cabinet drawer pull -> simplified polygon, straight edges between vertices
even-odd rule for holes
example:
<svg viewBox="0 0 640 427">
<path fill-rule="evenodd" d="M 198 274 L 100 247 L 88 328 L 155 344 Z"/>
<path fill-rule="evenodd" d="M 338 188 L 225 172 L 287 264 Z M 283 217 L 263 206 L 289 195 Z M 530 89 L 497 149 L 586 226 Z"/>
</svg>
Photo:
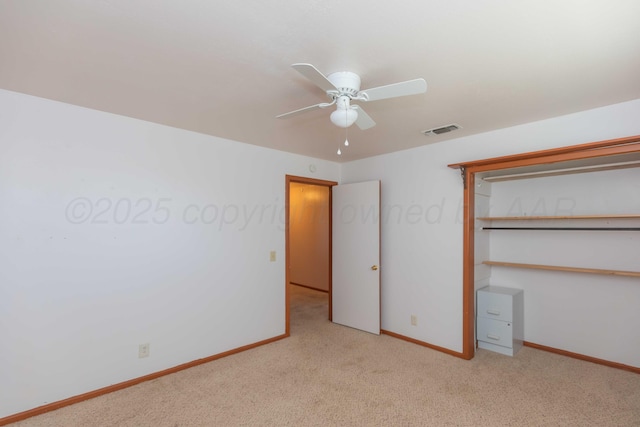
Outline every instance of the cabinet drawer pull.
<svg viewBox="0 0 640 427">
<path fill-rule="evenodd" d="M 487 334 L 487 338 L 498 341 L 500 340 L 500 336 L 495 335 L 491 334 Z"/>
<path fill-rule="evenodd" d="M 498 316 L 500 315 L 500 311 L 498 310 L 488 309 L 486 310 L 488 314 Z"/>
</svg>

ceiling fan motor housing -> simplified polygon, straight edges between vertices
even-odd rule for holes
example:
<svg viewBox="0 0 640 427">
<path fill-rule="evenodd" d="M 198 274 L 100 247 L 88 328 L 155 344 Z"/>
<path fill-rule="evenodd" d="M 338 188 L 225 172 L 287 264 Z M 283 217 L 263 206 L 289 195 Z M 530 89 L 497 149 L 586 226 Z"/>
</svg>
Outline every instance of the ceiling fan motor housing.
<svg viewBox="0 0 640 427">
<path fill-rule="evenodd" d="M 360 90 L 361 79 L 358 75 L 353 72 L 344 71 L 332 73 L 326 77 L 339 91 L 338 96 L 345 95 L 351 98 L 356 96 Z M 328 91 L 329 94 L 332 91 Z"/>
</svg>

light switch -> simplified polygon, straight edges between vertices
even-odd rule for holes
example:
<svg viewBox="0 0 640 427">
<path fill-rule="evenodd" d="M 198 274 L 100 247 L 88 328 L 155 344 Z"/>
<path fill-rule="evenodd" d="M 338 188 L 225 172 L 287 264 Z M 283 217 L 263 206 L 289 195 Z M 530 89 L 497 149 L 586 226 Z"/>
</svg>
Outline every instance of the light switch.
<svg viewBox="0 0 640 427">
<path fill-rule="evenodd" d="M 275 262 L 276 260 L 276 251 L 272 251 L 274 250 L 270 251 L 270 262 Z"/>
</svg>

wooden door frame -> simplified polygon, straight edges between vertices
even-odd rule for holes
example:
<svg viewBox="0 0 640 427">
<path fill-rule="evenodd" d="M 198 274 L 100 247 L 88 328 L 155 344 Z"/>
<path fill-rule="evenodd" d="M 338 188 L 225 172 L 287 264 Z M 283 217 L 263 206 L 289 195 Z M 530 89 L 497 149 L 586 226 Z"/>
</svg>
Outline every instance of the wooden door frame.
<svg viewBox="0 0 640 427">
<path fill-rule="evenodd" d="M 464 186 L 463 205 L 464 214 L 463 219 L 463 348 L 461 356 L 465 359 L 473 359 L 475 352 L 475 306 L 474 261 L 475 205 L 475 173 L 547 164 L 640 152 L 640 135 L 630 137 L 621 138 L 519 154 L 453 164 L 447 166 L 461 171 Z"/>
<path fill-rule="evenodd" d="M 329 190 L 328 210 L 329 208 L 328 225 L 328 239 L 329 243 L 328 248 L 329 253 L 328 278 L 328 296 L 329 300 L 328 305 L 328 319 L 332 321 L 332 214 L 332 195 L 331 188 L 339 183 L 338 182 L 290 175 L 285 175 L 285 335 L 290 337 L 290 309 L 289 305 L 290 301 L 289 290 L 290 251 L 290 183 L 297 183 L 327 187 Z"/>
</svg>

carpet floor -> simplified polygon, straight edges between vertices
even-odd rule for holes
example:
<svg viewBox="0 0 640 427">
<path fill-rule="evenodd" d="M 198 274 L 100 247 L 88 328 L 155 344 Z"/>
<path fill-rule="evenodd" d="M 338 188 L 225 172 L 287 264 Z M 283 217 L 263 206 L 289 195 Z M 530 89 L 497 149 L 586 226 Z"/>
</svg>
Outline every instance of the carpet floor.
<svg viewBox="0 0 640 427">
<path fill-rule="evenodd" d="M 432 426 L 640 426 L 640 375 L 525 347 L 514 358 L 479 349 L 474 360 L 467 361 L 385 335 L 377 336 L 334 324 L 327 320 L 327 294 L 291 285 L 291 336 L 285 339 L 13 424 L 26 427 L 51 426 Z"/>
</svg>

